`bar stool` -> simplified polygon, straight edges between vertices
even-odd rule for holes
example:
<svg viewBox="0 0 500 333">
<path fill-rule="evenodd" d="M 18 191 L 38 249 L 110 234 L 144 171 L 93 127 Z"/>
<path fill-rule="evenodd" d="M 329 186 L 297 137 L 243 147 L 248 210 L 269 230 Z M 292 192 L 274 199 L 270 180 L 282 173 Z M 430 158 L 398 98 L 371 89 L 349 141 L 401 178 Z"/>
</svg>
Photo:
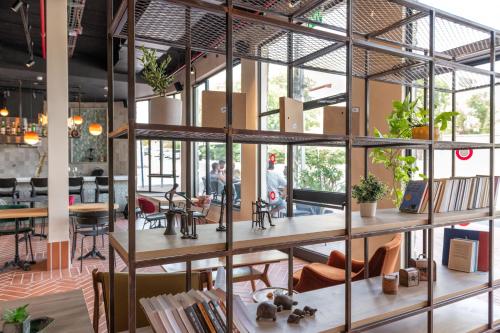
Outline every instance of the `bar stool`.
<svg viewBox="0 0 500 333">
<path fill-rule="evenodd" d="M 100 201 L 99 200 L 100 194 L 109 194 L 108 177 L 96 177 L 95 182 L 96 186 L 95 193 L 95 201 L 96 203 Z"/>
<path fill-rule="evenodd" d="M 83 187 L 84 181 L 83 177 L 70 177 L 69 180 L 69 195 L 76 195 L 80 197 L 80 202 L 83 203 L 84 201 L 84 191 Z"/>
<path fill-rule="evenodd" d="M 11 198 L 13 201 L 16 197 L 19 198 L 19 192 L 15 190 L 17 186 L 17 182 L 16 178 L 0 178 L 0 198 L 2 197 L 7 198 Z"/>
</svg>

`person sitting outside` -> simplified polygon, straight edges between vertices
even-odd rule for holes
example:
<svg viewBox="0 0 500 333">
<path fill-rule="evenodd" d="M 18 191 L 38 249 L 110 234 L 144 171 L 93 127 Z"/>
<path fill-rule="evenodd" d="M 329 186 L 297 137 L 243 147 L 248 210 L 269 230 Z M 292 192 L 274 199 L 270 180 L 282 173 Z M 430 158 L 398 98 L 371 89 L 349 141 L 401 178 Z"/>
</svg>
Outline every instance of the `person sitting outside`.
<svg viewBox="0 0 500 333">
<path fill-rule="evenodd" d="M 286 201 L 282 192 L 283 188 L 287 186 L 286 180 L 282 174 L 276 171 L 274 166 L 274 162 L 269 161 L 266 176 L 267 189 L 268 199 L 271 209 L 271 214 L 274 215 L 280 211 L 286 209 Z"/>
</svg>

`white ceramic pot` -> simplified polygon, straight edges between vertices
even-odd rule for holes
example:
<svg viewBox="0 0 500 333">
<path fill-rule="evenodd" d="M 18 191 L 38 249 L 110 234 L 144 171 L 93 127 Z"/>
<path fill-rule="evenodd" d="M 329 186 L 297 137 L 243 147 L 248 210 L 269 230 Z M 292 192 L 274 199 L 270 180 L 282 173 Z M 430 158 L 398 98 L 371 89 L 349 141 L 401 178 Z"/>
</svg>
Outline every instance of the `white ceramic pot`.
<svg viewBox="0 0 500 333">
<path fill-rule="evenodd" d="M 360 213 L 361 217 L 374 217 L 376 214 L 377 202 L 362 202 L 364 203 L 360 203 Z"/>
<path fill-rule="evenodd" d="M 180 100 L 164 97 L 157 97 L 150 100 L 150 123 L 155 124 L 178 125 L 182 125 L 182 101 Z"/>
</svg>

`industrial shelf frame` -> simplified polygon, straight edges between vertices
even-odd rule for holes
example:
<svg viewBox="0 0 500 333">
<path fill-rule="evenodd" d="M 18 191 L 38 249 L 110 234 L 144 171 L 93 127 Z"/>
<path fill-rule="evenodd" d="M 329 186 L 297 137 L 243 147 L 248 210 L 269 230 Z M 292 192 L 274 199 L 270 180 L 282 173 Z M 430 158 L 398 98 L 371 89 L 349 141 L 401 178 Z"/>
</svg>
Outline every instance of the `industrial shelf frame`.
<svg viewBox="0 0 500 333">
<path fill-rule="evenodd" d="M 408 87 L 425 88 L 428 94 L 429 127 L 433 129 L 434 91 L 444 91 L 453 93 L 453 107 L 456 92 L 485 87 L 490 87 L 490 119 L 495 120 L 495 92 L 496 78 L 500 76 L 495 70 L 495 58 L 500 39 L 497 30 L 409 0 L 300 0 L 293 3 L 287 0 L 277 0 L 270 6 L 261 0 L 228 0 L 217 3 L 200 0 L 123 0 L 115 14 L 113 0 L 107 0 L 108 127 L 111 133 L 108 138 L 110 198 L 114 198 L 113 181 L 113 141 L 125 137 L 128 141 L 128 178 L 129 222 L 128 233 L 129 309 L 129 332 L 135 332 L 136 316 L 136 269 L 143 266 L 136 261 L 135 198 L 136 138 L 173 138 L 186 142 L 187 173 L 186 182 L 187 195 L 191 195 L 190 162 L 191 141 L 217 141 L 226 143 L 228 197 L 232 198 L 232 142 L 264 144 L 260 136 L 288 146 L 288 184 L 293 184 L 293 145 L 338 145 L 346 148 L 346 208 L 345 221 L 346 235 L 328 241 L 346 241 L 345 332 L 363 331 L 421 313 L 428 312 L 428 332 L 433 332 L 433 310 L 450 303 L 488 292 L 488 331 L 494 331 L 493 311 L 494 269 L 493 250 L 495 209 L 493 199 L 495 136 L 495 121 L 490 121 L 490 143 L 475 143 L 437 142 L 430 131 L 428 140 L 406 140 L 375 138 L 368 137 L 369 125 L 369 81 L 378 81 L 395 83 Z M 431 185 L 434 179 L 434 150 L 439 149 L 481 148 L 490 150 L 489 227 L 489 245 L 490 267 L 488 277 L 488 287 L 475 292 L 458 296 L 444 302 L 434 302 L 432 282 L 428 284 L 428 303 L 426 307 L 354 328 L 351 319 L 351 276 L 352 238 L 365 237 L 365 259 L 368 259 L 368 237 L 377 234 L 409 231 L 403 228 L 359 235 L 352 234 L 351 203 L 351 153 L 357 146 L 365 149 L 365 175 L 368 171 L 368 150 L 373 147 L 416 148 L 428 151 L 428 180 Z M 138 44 L 162 50 L 170 46 L 184 48 L 188 66 L 192 51 L 217 53 L 225 55 L 227 64 L 232 64 L 235 57 L 285 65 L 288 69 L 288 97 L 293 97 L 293 68 L 297 67 L 346 76 L 346 136 L 334 136 L 242 130 L 232 129 L 232 66 L 226 66 L 226 129 L 203 129 L 192 127 L 191 116 L 191 72 L 186 69 L 185 88 L 186 125 L 174 128 L 163 125 L 148 125 L 136 124 L 135 85 L 135 51 Z M 113 52 L 114 38 L 127 39 L 128 87 L 128 125 L 116 130 L 113 126 L 113 99 L 114 95 Z M 232 323 L 232 255 L 238 252 L 233 249 L 232 200 L 226 200 L 226 250 L 180 258 L 159 258 L 146 263 L 152 265 L 186 260 L 186 288 L 190 287 L 191 260 L 211 256 L 226 256 L 227 306 L 227 321 Z M 365 78 L 365 138 L 351 135 L 352 77 Z M 471 30 L 487 35 L 447 49 L 436 49 L 436 38 L 443 30 L 456 29 L 460 31 Z M 427 229 L 427 251 L 431 277 L 432 273 L 434 226 L 432 191 L 428 195 L 429 204 L 428 225 L 410 230 Z M 152 30 L 145 29 L 141 19 L 151 4 L 157 8 L 150 16 L 165 16 Z M 490 57 L 490 69 L 486 70 L 464 65 L 463 62 L 479 55 Z M 412 26 L 418 22 L 428 26 L 423 45 L 406 38 L 416 32 Z M 383 26 L 379 26 L 380 18 L 389 9 L 405 15 Z M 301 244 L 292 242 L 288 246 L 289 291 L 292 289 L 293 247 Z M 464 85 L 457 87 L 459 72 L 486 77 L 486 81 L 463 80 Z M 451 74 L 452 87 L 437 87 L 435 76 Z M 203 34 L 193 33 L 199 23 L 203 29 L 205 13 L 214 27 Z M 368 3 L 374 8 L 374 18 L 363 21 L 359 15 Z M 109 275 L 114 276 L 115 249 L 110 242 L 109 251 Z M 110 299 L 110 331 L 115 332 L 114 298 Z M 292 186 L 288 186 L 287 215 L 292 216 Z M 256 38 L 261 43 L 253 47 L 234 38 Z M 114 232 L 113 200 L 109 200 L 110 222 L 109 231 Z M 334 22 L 325 21 L 317 16 L 318 11 L 326 12 Z M 302 43 L 316 43 L 309 54 L 308 48 L 293 45 Z M 110 278 L 110 293 L 114 294 L 114 279 Z M 204 43 L 199 38 L 208 38 L 215 37 L 210 43 Z M 400 29 L 404 29 L 405 41 L 400 41 Z M 265 250 L 270 247 L 255 247 L 252 251 Z M 272 49 L 272 43 L 277 41 L 279 47 Z M 455 140 L 455 122 L 453 122 L 453 140 Z M 296 56 L 296 50 L 307 51 Z"/>
</svg>

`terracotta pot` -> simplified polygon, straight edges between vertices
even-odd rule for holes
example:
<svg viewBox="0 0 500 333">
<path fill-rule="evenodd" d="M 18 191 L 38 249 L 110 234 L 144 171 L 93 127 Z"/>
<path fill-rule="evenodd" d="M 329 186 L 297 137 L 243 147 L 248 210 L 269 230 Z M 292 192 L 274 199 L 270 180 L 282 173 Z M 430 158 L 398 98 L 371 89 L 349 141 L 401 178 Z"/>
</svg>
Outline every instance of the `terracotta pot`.
<svg viewBox="0 0 500 333">
<path fill-rule="evenodd" d="M 429 138 L 429 127 L 427 126 L 422 126 L 418 127 L 412 128 L 412 139 L 417 139 L 428 140 Z M 439 128 L 435 127 L 434 130 L 434 140 L 438 140 L 440 137 L 440 133 Z"/>
<path fill-rule="evenodd" d="M 361 217 L 374 217 L 376 214 L 377 202 L 363 202 L 361 203 L 360 204 L 360 213 Z"/>
</svg>

